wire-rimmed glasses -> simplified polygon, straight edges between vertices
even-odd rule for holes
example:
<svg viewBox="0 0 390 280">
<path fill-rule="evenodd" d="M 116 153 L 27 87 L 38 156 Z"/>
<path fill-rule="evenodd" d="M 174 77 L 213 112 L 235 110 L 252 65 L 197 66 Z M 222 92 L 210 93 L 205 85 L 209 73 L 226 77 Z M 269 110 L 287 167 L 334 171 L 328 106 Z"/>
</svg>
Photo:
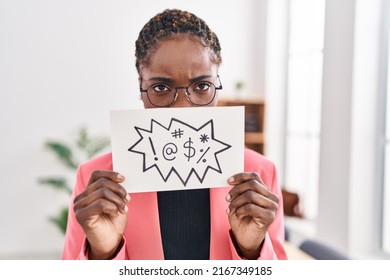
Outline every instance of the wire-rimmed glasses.
<svg viewBox="0 0 390 280">
<path fill-rule="evenodd" d="M 214 100 L 217 90 L 222 90 L 222 85 L 219 76 L 217 75 L 219 86 L 217 86 L 213 83 L 209 81 L 196 81 L 191 83 L 185 87 L 174 87 L 168 83 L 160 82 L 155 83 L 146 89 L 140 88 L 140 93 L 146 93 L 149 101 L 151 104 L 157 107 L 168 107 L 176 101 L 178 94 L 178 89 L 184 89 L 187 99 L 193 104 L 197 106 L 205 106 L 209 104 Z M 140 78 L 141 82 L 143 80 Z"/>
</svg>

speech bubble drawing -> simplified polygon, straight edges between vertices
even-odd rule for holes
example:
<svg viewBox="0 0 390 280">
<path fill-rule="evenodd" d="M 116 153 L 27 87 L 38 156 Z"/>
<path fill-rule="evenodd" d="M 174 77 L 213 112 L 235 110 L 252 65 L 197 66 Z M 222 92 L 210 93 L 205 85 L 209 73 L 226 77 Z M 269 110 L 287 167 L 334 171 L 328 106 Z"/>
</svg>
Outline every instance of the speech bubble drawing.
<svg viewBox="0 0 390 280">
<path fill-rule="evenodd" d="M 154 119 L 150 120 L 150 129 L 135 126 L 134 128 L 140 137 L 127 151 L 142 155 L 143 159 L 142 171 L 145 173 L 153 169 L 157 170 L 164 182 L 167 182 L 174 173 L 180 180 L 185 188 L 192 175 L 195 176 L 202 184 L 210 169 L 221 174 L 222 172 L 218 159 L 218 154 L 223 152 L 232 147 L 232 146 L 215 138 L 214 123 L 212 119 L 197 128 L 185 122 L 172 117 L 167 127 L 163 125 Z"/>
<path fill-rule="evenodd" d="M 244 106 L 209 107 L 170 108 L 115 110 L 110 112 L 111 129 L 112 169 L 124 176 L 125 180 L 121 184 L 129 193 L 154 192 L 226 187 L 228 177 L 244 171 Z"/>
</svg>

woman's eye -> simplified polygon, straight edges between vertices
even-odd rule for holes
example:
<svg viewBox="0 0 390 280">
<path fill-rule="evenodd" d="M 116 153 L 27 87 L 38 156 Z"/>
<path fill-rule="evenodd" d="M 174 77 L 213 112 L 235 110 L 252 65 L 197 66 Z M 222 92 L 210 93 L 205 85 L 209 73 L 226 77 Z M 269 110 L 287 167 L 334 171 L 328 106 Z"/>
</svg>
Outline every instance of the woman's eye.
<svg viewBox="0 0 390 280">
<path fill-rule="evenodd" d="M 205 82 L 201 83 L 200 83 L 196 85 L 195 90 L 197 90 L 204 91 L 209 89 L 210 88 L 210 84 Z"/>
<path fill-rule="evenodd" d="M 160 84 L 158 85 L 153 86 L 153 90 L 157 92 L 165 92 L 170 91 L 170 87 L 169 89 L 166 85 Z"/>
</svg>

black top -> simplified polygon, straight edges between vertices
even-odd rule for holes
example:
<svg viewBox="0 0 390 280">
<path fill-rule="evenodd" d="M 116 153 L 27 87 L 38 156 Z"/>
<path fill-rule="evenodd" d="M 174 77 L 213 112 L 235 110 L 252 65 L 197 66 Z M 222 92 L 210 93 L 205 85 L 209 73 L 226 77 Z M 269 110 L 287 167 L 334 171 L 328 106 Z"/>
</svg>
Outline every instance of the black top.
<svg viewBox="0 0 390 280">
<path fill-rule="evenodd" d="M 210 238 L 210 204 L 209 189 L 198 189 L 196 190 L 170 191 L 158 193 L 158 206 L 161 232 L 164 255 L 166 260 L 209 260 Z"/>
</svg>

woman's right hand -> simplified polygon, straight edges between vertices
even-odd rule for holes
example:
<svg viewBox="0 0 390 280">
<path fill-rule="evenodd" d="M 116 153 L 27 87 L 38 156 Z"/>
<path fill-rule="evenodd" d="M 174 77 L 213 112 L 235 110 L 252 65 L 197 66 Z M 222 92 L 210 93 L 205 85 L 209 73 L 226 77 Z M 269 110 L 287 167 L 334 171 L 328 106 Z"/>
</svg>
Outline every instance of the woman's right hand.
<svg viewBox="0 0 390 280">
<path fill-rule="evenodd" d="M 95 170 L 91 176 L 86 190 L 77 196 L 74 200 L 74 211 L 77 220 L 85 232 L 89 245 L 89 259 L 109 259 L 113 258 L 122 244 L 123 240 L 123 236 L 127 223 L 127 213 L 128 209 L 126 204 L 130 199 L 130 197 L 125 189 L 120 184 L 126 179 L 117 172 L 102 170 Z"/>
</svg>

